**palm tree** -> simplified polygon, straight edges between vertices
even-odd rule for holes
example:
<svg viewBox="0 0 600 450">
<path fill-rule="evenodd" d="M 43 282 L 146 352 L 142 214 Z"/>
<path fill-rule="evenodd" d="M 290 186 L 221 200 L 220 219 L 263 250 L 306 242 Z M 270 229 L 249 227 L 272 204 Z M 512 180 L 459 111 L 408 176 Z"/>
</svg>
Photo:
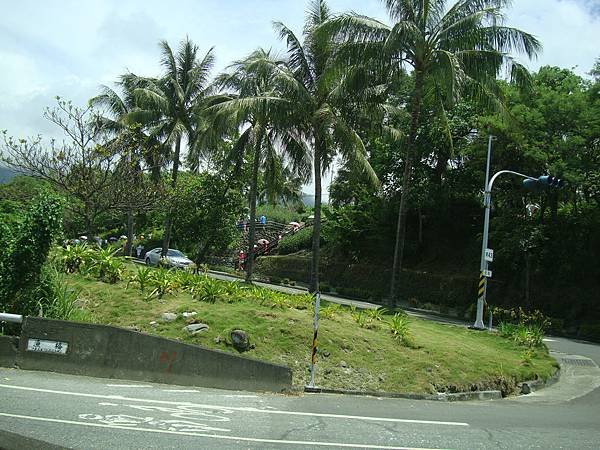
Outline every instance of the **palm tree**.
<svg viewBox="0 0 600 450">
<path fill-rule="evenodd" d="M 115 205 L 125 207 L 127 215 L 127 240 L 124 254 L 131 255 L 132 250 L 134 209 L 147 208 L 151 201 L 151 196 L 143 182 L 143 161 L 149 167 L 155 185 L 159 181 L 162 164 L 161 155 L 157 152 L 158 144 L 143 133 L 139 124 L 131 124 L 126 122 L 127 115 L 136 109 L 133 91 L 137 83 L 137 77 L 131 74 L 127 74 L 122 76 L 117 84 L 123 92 L 122 96 L 116 91 L 106 86 L 101 86 L 101 93 L 89 100 L 90 106 L 103 108 L 106 114 L 98 117 L 102 126 L 113 138 L 110 144 L 120 152 L 122 157 L 116 169 L 115 177 L 118 179 L 114 187 L 116 191 L 120 188 L 130 191 L 124 197 L 123 201 L 124 205 Z M 131 192 L 132 188 L 136 191 L 135 195 Z"/>
<path fill-rule="evenodd" d="M 172 149 L 172 163 L 171 186 L 176 187 L 179 169 L 182 141 L 184 137 L 191 148 L 197 138 L 196 128 L 199 118 L 210 105 L 210 94 L 209 73 L 215 60 L 211 48 L 201 60 L 198 54 L 198 47 L 187 38 L 182 41 L 176 55 L 165 40 L 161 42 L 162 58 L 161 62 L 165 72 L 160 79 L 140 79 L 134 93 L 139 108 L 128 114 L 128 120 L 146 125 L 150 136 L 161 139 L 165 147 Z M 166 217 L 162 254 L 165 255 L 170 243 L 173 220 L 173 212 L 170 207 Z"/>
<path fill-rule="evenodd" d="M 408 107 L 411 115 L 409 131 L 406 143 L 401 199 L 399 207 L 390 294 L 393 303 L 397 294 L 397 279 L 401 271 L 403 258 L 408 202 L 412 185 L 411 180 L 413 166 L 417 153 L 416 145 L 420 123 L 420 115 L 424 101 L 434 106 L 441 118 L 445 120 L 445 110 L 467 93 L 496 104 L 500 94 L 496 82 L 496 77 L 504 71 L 509 74 L 512 80 L 522 85 L 528 82 L 528 72 L 509 55 L 514 51 L 533 59 L 541 49 L 541 45 L 535 37 L 520 30 L 503 25 L 503 9 L 511 4 L 511 0 L 459 0 L 448 8 L 448 0 L 384 0 L 385 5 L 393 24 L 388 25 L 372 18 L 355 14 L 347 14 L 333 19 L 327 26 L 327 31 L 346 43 L 357 58 L 374 57 L 389 75 L 402 70 L 405 64 L 413 69 L 414 86 Z"/>
<path fill-rule="evenodd" d="M 88 101 L 91 106 L 103 108 L 107 114 L 100 117 L 103 127 L 115 136 L 124 131 L 130 130 L 132 125 L 135 127 L 144 125 L 140 123 L 134 123 L 130 118 L 130 114 L 138 109 L 134 93 L 135 89 L 143 85 L 148 80 L 130 73 L 121 76 L 117 84 L 122 94 L 115 90 L 103 85 L 100 88 L 101 93 Z M 159 182 L 161 168 L 166 164 L 166 156 L 156 150 L 160 147 L 156 137 L 152 138 L 146 135 L 147 144 L 142 149 L 147 168 L 150 172 L 152 178 L 155 183 Z"/>
<path fill-rule="evenodd" d="M 230 99 L 212 107 L 218 113 L 215 122 L 218 128 L 223 127 L 223 122 L 236 129 L 245 128 L 234 145 L 229 158 L 236 166 L 241 167 L 247 155 L 252 163 L 249 198 L 250 216 L 248 243 L 248 258 L 246 266 L 246 281 L 251 283 L 254 257 L 256 207 L 259 169 L 263 170 L 267 179 L 277 179 L 286 160 L 290 162 L 294 173 L 302 175 L 306 170 L 307 165 L 306 160 L 309 152 L 300 136 L 295 133 L 289 122 L 294 104 L 282 96 L 295 81 L 283 62 L 273 58 L 269 51 L 259 49 L 244 59 L 233 63 L 230 67 L 232 72 L 218 76 L 217 83 L 221 88 L 234 92 Z"/>
<path fill-rule="evenodd" d="M 296 128 L 313 147 L 313 172 L 315 187 L 315 195 L 310 292 L 319 291 L 319 271 L 321 216 L 321 199 L 322 195 L 321 176 L 330 165 L 336 153 L 340 152 L 345 160 L 350 160 L 357 164 L 369 174 L 371 180 L 375 181 L 376 177 L 367 160 L 366 150 L 360 137 L 340 112 L 339 105 L 348 100 L 347 79 L 339 73 L 333 59 L 333 48 L 329 35 L 321 31 L 323 26 L 332 16 L 328 7 L 324 0 L 312 0 L 307 11 L 303 33 L 303 43 L 290 29 L 280 22 L 273 24 L 280 38 L 286 41 L 289 59 L 288 64 L 297 83 L 288 94 L 295 106 Z"/>
</svg>

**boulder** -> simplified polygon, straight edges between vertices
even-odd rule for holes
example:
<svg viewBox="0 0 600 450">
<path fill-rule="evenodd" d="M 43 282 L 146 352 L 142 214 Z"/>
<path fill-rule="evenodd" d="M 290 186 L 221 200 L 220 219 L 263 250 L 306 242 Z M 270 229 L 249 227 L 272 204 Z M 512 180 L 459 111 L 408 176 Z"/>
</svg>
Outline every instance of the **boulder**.
<svg viewBox="0 0 600 450">
<path fill-rule="evenodd" d="M 177 319 L 177 315 L 178 314 L 166 312 L 168 313 L 163 313 L 161 317 L 162 321 L 167 322 L 171 322 L 176 320 Z"/>
<path fill-rule="evenodd" d="M 194 323 L 183 327 L 183 329 L 192 334 L 196 334 L 202 332 L 208 331 L 210 327 L 206 324 L 202 323 Z"/>
<path fill-rule="evenodd" d="M 237 329 L 232 331 L 231 331 L 230 335 L 232 343 L 235 349 L 241 352 L 247 351 L 250 347 L 249 338 L 246 332 L 242 330 Z"/>
</svg>

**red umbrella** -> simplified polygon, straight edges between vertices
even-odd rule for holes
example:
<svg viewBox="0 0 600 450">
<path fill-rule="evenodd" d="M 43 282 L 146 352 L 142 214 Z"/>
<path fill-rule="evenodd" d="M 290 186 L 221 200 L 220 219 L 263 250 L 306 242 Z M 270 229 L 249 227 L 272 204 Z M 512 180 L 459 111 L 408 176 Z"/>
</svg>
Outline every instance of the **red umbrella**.
<svg viewBox="0 0 600 450">
<path fill-rule="evenodd" d="M 269 244 L 269 241 L 265 239 L 260 239 L 256 242 L 261 245 L 265 245 Z"/>
</svg>

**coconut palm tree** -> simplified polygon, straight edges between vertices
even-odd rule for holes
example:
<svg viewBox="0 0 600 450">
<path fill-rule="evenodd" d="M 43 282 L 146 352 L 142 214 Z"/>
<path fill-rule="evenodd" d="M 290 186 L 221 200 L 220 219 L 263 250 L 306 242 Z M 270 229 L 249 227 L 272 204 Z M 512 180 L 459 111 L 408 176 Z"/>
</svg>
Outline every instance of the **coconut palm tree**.
<svg viewBox="0 0 600 450">
<path fill-rule="evenodd" d="M 535 37 L 523 31 L 503 25 L 503 10 L 511 4 L 511 0 L 460 0 L 449 6 L 448 0 L 384 0 L 392 25 L 368 17 L 356 14 L 348 14 L 332 19 L 325 28 L 340 41 L 344 41 L 356 59 L 364 62 L 365 58 L 372 58 L 389 74 L 402 70 L 406 65 L 413 70 L 414 86 L 408 107 L 411 115 L 410 125 L 405 147 L 404 166 L 390 292 L 390 296 L 394 302 L 397 294 L 397 281 L 402 265 L 406 227 L 406 216 L 411 188 L 412 169 L 417 153 L 416 145 L 423 102 L 434 105 L 441 118 L 445 120 L 445 110 L 464 95 L 469 94 L 497 104 L 500 93 L 496 81 L 498 75 L 508 73 L 512 80 L 522 85 L 528 82 L 527 70 L 510 56 L 511 51 L 534 58 L 541 49 L 541 45 Z"/>
<path fill-rule="evenodd" d="M 295 83 L 284 62 L 273 57 L 269 51 L 259 49 L 244 59 L 233 63 L 229 68 L 230 72 L 218 77 L 216 83 L 223 89 L 232 92 L 229 99 L 213 106 L 216 116 L 214 122 L 219 129 L 225 128 L 244 129 L 233 146 L 229 159 L 239 168 L 247 157 L 252 163 L 249 197 L 250 220 L 248 239 L 248 258 L 246 266 L 246 281 L 250 283 L 252 279 L 256 225 L 256 209 L 259 169 L 263 172 L 267 180 L 280 178 L 280 173 L 286 161 L 290 163 L 294 173 L 305 177 L 308 165 L 309 151 L 300 135 L 296 133 L 290 123 L 294 104 L 283 96 Z"/>
<path fill-rule="evenodd" d="M 150 136 L 160 139 L 166 148 L 172 149 L 171 159 L 172 163 L 171 186 L 175 188 L 180 165 L 181 149 L 184 138 L 191 145 L 197 140 L 196 125 L 199 121 L 198 117 L 210 106 L 210 90 L 209 75 L 214 63 L 212 48 L 200 60 L 198 47 L 187 38 L 182 41 L 176 55 L 166 41 L 161 41 L 162 58 L 161 63 L 165 71 L 163 77 L 156 79 L 141 79 L 133 92 L 138 108 L 127 115 L 128 120 L 144 124 L 147 128 Z M 173 212 L 170 207 L 166 218 L 162 253 L 165 255 L 170 243 L 173 220 Z"/>
<path fill-rule="evenodd" d="M 337 70 L 330 35 L 322 30 L 323 25 L 333 17 L 324 0 L 311 0 L 306 15 L 302 41 L 286 26 L 280 22 L 275 22 L 274 26 L 280 38 L 286 42 L 288 50 L 288 64 L 293 73 L 296 83 L 287 94 L 295 105 L 294 116 L 296 130 L 310 143 L 313 149 L 313 172 L 315 187 L 314 217 L 310 290 L 315 293 L 319 288 L 319 270 L 322 190 L 321 179 L 323 172 L 328 169 L 337 153 L 342 154 L 342 159 L 352 161 L 369 174 L 371 180 L 376 181 L 376 177 L 367 160 L 366 150 L 360 137 L 341 113 L 339 106 L 348 100 L 347 78 Z"/>
<path fill-rule="evenodd" d="M 89 100 L 89 104 L 94 107 L 104 109 L 105 114 L 99 118 L 101 120 L 103 128 L 115 135 L 131 129 L 131 126 L 141 126 L 144 124 L 134 123 L 130 120 L 129 115 L 138 108 L 135 101 L 134 90 L 139 87 L 143 86 L 145 79 L 130 73 L 121 76 L 117 84 L 119 90 L 114 90 L 107 86 L 102 85 L 100 88 L 101 93 Z M 166 156 L 157 151 L 160 147 L 156 137 L 152 138 L 146 135 L 147 145 L 142 149 L 147 168 L 150 171 L 152 179 L 157 183 L 159 181 L 161 168 L 166 164 Z M 118 91 L 123 92 L 120 95 Z"/>
</svg>

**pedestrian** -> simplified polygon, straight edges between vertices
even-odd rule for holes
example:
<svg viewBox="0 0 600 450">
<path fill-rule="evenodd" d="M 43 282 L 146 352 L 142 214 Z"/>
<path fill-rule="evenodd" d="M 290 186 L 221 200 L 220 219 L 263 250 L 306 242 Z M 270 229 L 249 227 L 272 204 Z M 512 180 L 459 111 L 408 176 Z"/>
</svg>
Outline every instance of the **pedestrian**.
<svg viewBox="0 0 600 450">
<path fill-rule="evenodd" d="M 267 219 L 265 215 L 261 215 L 260 218 L 260 222 L 262 225 L 266 225 L 267 221 Z"/>
<path fill-rule="evenodd" d="M 137 258 L 140 259 L 142 252 L 144 248 L 143 245 L 142 246 L 140 242 L 140 244 L 138 244 L 136 248 Z"/>
<path fill-rule="evenodd" d="M 244 251 L 240 249 L 239 254 L 238 262 L 239 268 L 240 270 L 244 270 L 245 265 L 246 255 Z"/>
</svg>

